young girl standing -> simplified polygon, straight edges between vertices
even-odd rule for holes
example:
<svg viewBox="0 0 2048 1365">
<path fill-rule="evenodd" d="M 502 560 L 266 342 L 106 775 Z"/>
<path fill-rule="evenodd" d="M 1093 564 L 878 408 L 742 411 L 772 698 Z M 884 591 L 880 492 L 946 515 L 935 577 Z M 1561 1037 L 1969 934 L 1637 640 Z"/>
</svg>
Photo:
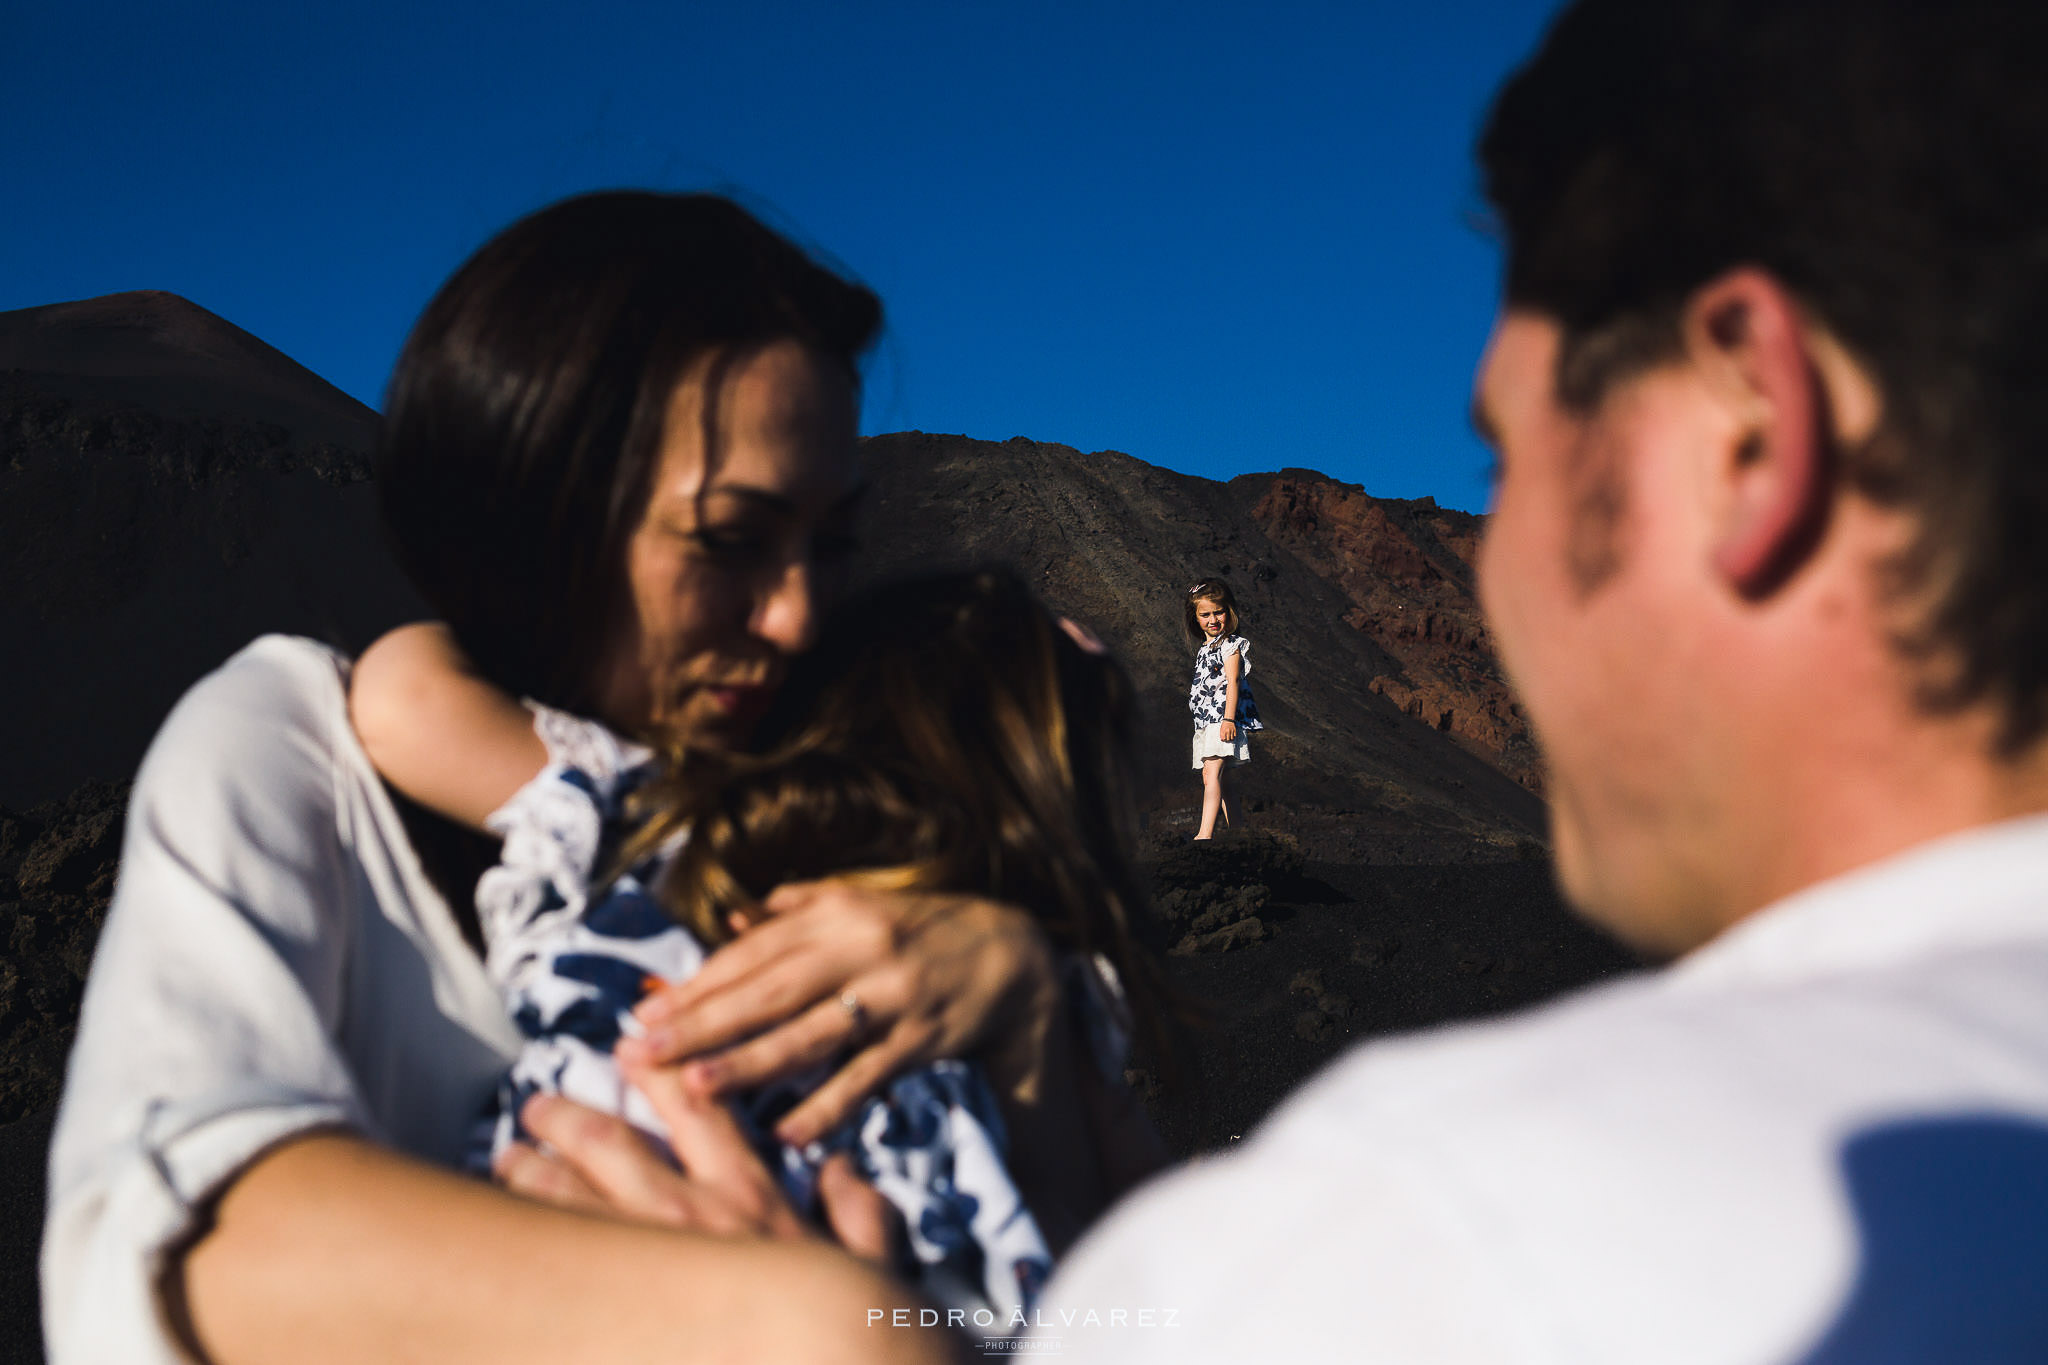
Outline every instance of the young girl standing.
<svg viewBox="0 0 2048 1365">
<path fill-rule="evenodd" d="M 1239 620 L 1230 586 L 1221 578 L 1203 578 L 1188 589 L 1184 625 L 1191 642 L 1197 645 L 1189 705 L 1193 720 L 1192 766 L 1203 774 L 1203 808 L 1197 840 L 1212 839 L 1219 812 L 1226 826 L 1230 823 L 1222 773 L 1225 759 L 1241 764 L 1250 760 L 1248 732 L 1263 729 L 1247 682 L 1249 642 L 1239 633 Z"/>
</svg>

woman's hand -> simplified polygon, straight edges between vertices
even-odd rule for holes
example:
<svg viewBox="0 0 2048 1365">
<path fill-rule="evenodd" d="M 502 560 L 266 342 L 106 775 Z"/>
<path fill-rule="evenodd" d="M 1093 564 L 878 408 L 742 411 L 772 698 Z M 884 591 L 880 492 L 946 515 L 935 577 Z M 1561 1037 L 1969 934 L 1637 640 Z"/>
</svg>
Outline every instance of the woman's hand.
<svg viewBox="0 0 2048 1365">
<path fill-rule="evenodd" d="M 505 1150 L 494 1164 L 494 1175 L 510 1191 L 541 1202 L 608 1217 L 716 1235 L 797 1240 L 814 1235 L 789 1205 L 777 1183 L 746 1142 L 727 1107 L 694 1095 L 679 1084 L 673 1071 L 632 1071 L 628 1078 L 646 1094 L 671 1131 L 671 1144 L 684 1169 L 676 1170 L 651 1149 L 646 1139 L 621 1119 L 552 1095 L 535 1096 L 521 1112 L 526 1129 L 550 1150 L 520 1142 Z M 831 1157 L 820 1170 L 819 1193 L 828 1227 L 847 1250 L 868 1261 L 890 1263 L 901 1240 L 900 1218 L 881 1195 L 858 1177 L 844 1153 Z"/>
<path fill-rule="evenodd" d="M 1022 911 L 978 898 L 881 890 L 838 880 L 784 885 L 765 899 L 770 917 L 712 956 L 695 977 L 650 996 L 636 1011 L 647 1033 L 619 1044 L 620 1061 L 642 1069 L 691 1059 L 679 1071 L 683 1087 L 707 1098 L 799 1072 L 853 1048 L 852 1058 L 776 1126 L 780 1139 L 799 1146 L 826 1133 L 894 1075 L 935 1059 L 967 1055 L 986 1042 L 1001 1044 L 981 1052 L 998 1091 L 1030 1097 L 1039 1085 L 1044 1038 L 1056 1014 L 1059 991 L 1050 948 L 1033 920 Z"/>
</svg>

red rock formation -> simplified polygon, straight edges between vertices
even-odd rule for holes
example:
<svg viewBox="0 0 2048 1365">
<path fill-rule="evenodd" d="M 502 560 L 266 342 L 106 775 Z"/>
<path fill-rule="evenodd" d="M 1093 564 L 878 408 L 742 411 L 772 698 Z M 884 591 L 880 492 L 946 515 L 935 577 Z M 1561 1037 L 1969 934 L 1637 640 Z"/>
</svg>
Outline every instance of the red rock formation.
<svg viewBox="0 0 2048 1365">
<path fill-rule="evenodd" d="M 1398 670 L 1373 678 L 1370 687 L 1411 714 L 1452 735 L 1532 790 L 1541 790 L 1540 772 L 1530 732 L 1492 649 L 1475 594 L 1473 565 L 1483 521 L 1478 516 L 1438 507 L 1432 499 L 1409 501 L 1373 498 L 1357 488 L 1305 470 L 1234 480 L 1253 496 L 1253 518 L 1270 537 L 1343 592 L 1354 604 L 1342 619 L 1368 636 L 1398 663 Z"/>
</svg>

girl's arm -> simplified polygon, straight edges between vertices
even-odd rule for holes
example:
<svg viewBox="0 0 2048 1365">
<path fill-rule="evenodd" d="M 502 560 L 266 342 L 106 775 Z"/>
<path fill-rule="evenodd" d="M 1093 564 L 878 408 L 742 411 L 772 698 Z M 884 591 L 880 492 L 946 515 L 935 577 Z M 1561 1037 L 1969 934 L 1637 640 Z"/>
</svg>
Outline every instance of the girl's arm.
<svg viewBox="0 0 2048 1365">
<path fill-rule="evenodd" d="M 548 755 L 525 706 L 477 674 L 445 625 L 423 622 L 400 627 L 374 642 L 355 664 L 349 687 L 349 715 L 359 740 L 380 775 L 409 798 L 443 816 L 475 829 L 548 763 Z"/>
<path fill-rule="evenodd" d="M 1234 742 L 1236 735 L 1235 719 L 1238 714 L 1240 689 L 1241 659 L 1239 653 L 1233 651 L 1225 654 L 1223 665 L 1226 682 L 1225 717 L 1219 730 L 1219 738 L 1226 743 Z"/>
</svg>

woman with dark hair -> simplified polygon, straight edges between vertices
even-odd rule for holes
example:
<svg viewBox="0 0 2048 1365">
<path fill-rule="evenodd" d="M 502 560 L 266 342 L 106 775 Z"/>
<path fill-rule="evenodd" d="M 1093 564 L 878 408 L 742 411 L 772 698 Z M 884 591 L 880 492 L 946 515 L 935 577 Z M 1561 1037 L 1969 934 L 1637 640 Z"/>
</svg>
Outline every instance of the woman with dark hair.
<svg viewBox="0 0 2048 1365">
<path fill-rule="evenodd" d="M 120 882 L 90 980 L 55 1140 L 43 1262 L 46 1330 L 52 1361 L 626 1358 L 627 1354 L 903 1356 L 930 1343 L 847 1333 L 827 1346 L 806 1333 L 900 1303 L 847 1259 L 817 1247 L 704 1240 L 704 1231 L 800 1235 L 801 1227 L 722 1109 L 677 1088 L 676 1170 L 619 1121 L 563 1101 L 533 1103 L 522 1117 L 540 1141 L 516 1187 L 576 1213 L 514 1198 L 454 1174 L 474 1115 L 521 1043 L 481 962 L 468 885 L 492 851 L 451 824 L 393 800 L 349 727 L 347 660 L 310 641 L 260 639 L 188 693 L 164 725 L 134 785 Z M 482 676 L 509 694 L 593 716 L 623 736 L 747 736 L 816 632 L 818 600 L 859 492 L 854 437 L 857 362 L 880 321 L 875 297 L 825 271 L 730 202 L 708 196 L 592 194 L 532 215 L 487 244 L 433 299 L 401 356 L 388 404 L 379 487 L 400 558 Z M 698 974 L 644 1042 L 652 1063 L 705 1054 L 736 1084 L 786 1073 L 815 1059 L 817 1004 L 852 999 L 865 1046 L 820 1093 L 832 1119 L 902 1068 L 943 1056 L 982 1056 L 1020 1150 L 1059 1154 L 1069 1202 L 1098 1206 L 1109 1194 L 1090 1086 L 1047 936 L 1027 913 L 983 897 L 821 883 L 781 890 L 731 966 Z M 885 1241 L 874 1191 L 850 1181 L 823 1191 L 829 1223 L 847 1245 L 880 1255 Z M 833 1309 L 808 1318 L 774 1311 L 793 1295 Z"/>
</svg>

